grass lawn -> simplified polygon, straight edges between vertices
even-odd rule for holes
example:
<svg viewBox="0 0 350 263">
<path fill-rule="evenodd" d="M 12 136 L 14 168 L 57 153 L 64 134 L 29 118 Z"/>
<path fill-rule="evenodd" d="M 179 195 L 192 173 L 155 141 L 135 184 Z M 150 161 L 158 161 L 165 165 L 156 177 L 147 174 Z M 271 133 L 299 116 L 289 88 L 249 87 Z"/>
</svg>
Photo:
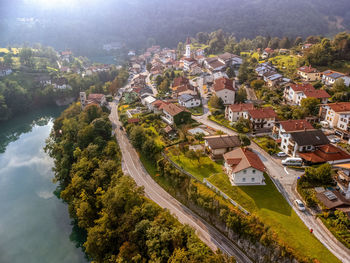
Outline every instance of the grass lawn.
<svg viewBox="0 0 350 263">
<path fill-rule="evenodd" d="M 271 61 L 279 70 L 283 71 L 287 68 L 297 68 L 299 60 L 299 58 L 295 56 L 291 55 L 278 55 L 278 56 L 270 58 L 269 61 Z"/>
<path fill-rule="evenodd" d="M 276 143 L 273 139 L 268 136 L 263 136 L 259 137 L 255 137 L 251 139 L 256 143 L 265 151 L 270 154 L 270 155 L 275 154 L 281 151 L 279 147 L 278 148 L 278 143 Z"/>
<path fill-rule="evenodd" d="M 284 198 L 278 191 L 268 176 L 265 176 L 266 186 L 245 186 L 235 187 L 231 185 L 226 174 L 220 173 L 210 177 L 208 180 L 249 211 L 259 217 L 259 219 L 277 233 L 282 242 L 287 244 L 296 251 L 297 254 L 311 259 L 316 258 L 321 262 L 329 263 L 334 262 L 339 262 L 339 260 L 332 254 L 311 234 L 307 228 Z"/>
<path fill-rule="evenodd" d="M 200 162 L 199 164 L 197 160 L 192 160 L 188 158 L 182 153 L 174 155 L 171 151 L 171 147 L 168 152 L 168 155 L 171 159 L 174 162 L 185 170 L 187 171 L 197 178 L 198 180 L 203 181 L 204 178 L 208 178 L 214 174 L 221 173 L 222 171 L 222 166 L 219 164 L 213 161 L 208 157 L 202 157 L 200 158 Z"/>
<path fill-rule="evenodd" d="M 199 107 L 188 108 L 191 113 L 196 116 L 203 115 L 203 107 L 201 106 L 197 106 Z"/>
<path fill-rule="evenodd" d="M 226 119 L 225 119 L 224 115 L 219 115 L 213 116 L 215 115 L 209 115 L 208 118 L 209 119 L 219 124 L 232 130 L 237 131 L 234 127 L 231 126 L 229 121 Z"/>
</svg>

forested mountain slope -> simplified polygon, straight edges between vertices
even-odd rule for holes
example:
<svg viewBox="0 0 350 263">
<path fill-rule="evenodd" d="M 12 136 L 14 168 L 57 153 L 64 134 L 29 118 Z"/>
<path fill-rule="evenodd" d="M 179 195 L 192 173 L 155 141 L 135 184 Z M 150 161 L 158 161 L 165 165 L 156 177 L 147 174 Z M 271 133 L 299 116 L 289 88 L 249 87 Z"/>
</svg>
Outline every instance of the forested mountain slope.
<svg viewBox="0 0 350 263">
<path fill-rule="evenodd" d="M 109 41 L 120 41 L 129 45 L 141 47 L 147 43 L 147 39 L 153 38 L 155 42 L 164 46 L 175 46 L 179 40 L 183 40 L 189 35 L 193 35 L 201 31 L 210 32 L 221 28 L 225 31 L 235 34 L 237 38 L 248 37 L 252 38 L 258 35 L 269 36 L 287 36 L 293 38 L 297 36 L 305 37 L 313 34 L 332 35 L 339 31 L 344 31 L 350 28 L 350 2 L 346 0 L 329 1 L 325 0 L 295 0 L 291 1 L 285 0 L 184 0 L 180 1 L 176 0 L 115 0 L 99 1 L 93 0 L 80 2 L 76 0 L 71 1 L 77 3 L 69 10 L 64 5 L 43 9 L 31 2 L 41 2 L 32 0 L 1 1 L 0 16 L 1 42 L 6 45 L 15 43 L 30 42 L 41 42 L 45 44 L 53 45 L 58 48 L 71 47 L 84 50 L 87 46 L 95 47 Z M 35 17 L 34 22 L 24 22 L 18 21 L 17 17 Z"/>
</svg>

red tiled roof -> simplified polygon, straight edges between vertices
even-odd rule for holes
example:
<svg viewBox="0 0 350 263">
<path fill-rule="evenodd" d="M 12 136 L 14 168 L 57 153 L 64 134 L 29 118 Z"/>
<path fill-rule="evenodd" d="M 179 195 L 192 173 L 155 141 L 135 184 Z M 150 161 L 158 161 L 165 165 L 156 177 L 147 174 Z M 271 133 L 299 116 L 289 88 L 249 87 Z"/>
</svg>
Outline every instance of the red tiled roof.
<svg viewBox="0 0 350 263">
<path fill-rule="evenodd" d="M 350 102 L 338 102 L 334 103 L 326 104 L 327 105 L 334 111 L 337 112 L 346 112 L 350 111 Z"/>
<path fill-rule="evenodd" d="M 157 100 L 152 103 L 153 107 L 157 108 L 159 110 L 163 109 L 164 106 L 168 104 L 167 102 L 159 100 Z"/>
<path fill-rule="evenodd" d="M 265 48 L 264 52 L 265 51 L 268 53 L 272 53 L 275 51 L 273 49 L 269 48 Z"/>
<path fill-rule="evenodd" d="M 128 123 L 137 123 L 141 120 L 140 119 L 136 118 L 131 118 L 133 119 L 128 119 Z"/>
<path fill-rule="evenodd" d="M 298 70 L 306 73 L 317 73 L 318 71 L 317 69 L 313 68 L 310 66 L 304 66 L 299 68 L 298 69 Z"/>
<path fill-rule="evenodd" d="M 331 96 L 324 90 L 316 90 L 311 84 L 307 83 L 302 83 L 304 84 L 292 84 L 290 87 L 296 92 L 302 92 L 304 93 L 306 97 L 319 98 L 319 99 L 324 98 L 330 98 Z"/>
<path fill-rule="evenodd" d="M 176 78 L 175 78 L 173 82 L 173 87 L 175 87 L 185 84 L 189 83 L 189 80 L 186 78 L 181 76 Z"/>
<path fill-rule="evenodd" d="M 288 120 L 286 121 L 280 121 L 280 124 L 285 131 L 288 132 L 298 131 L 305 130 L 312 130 L 314 129 L 312 125 L 306 120 Z"/>
<path fill-rule="evenodd" d="M 306 97 L 311 98 L 316 98 L 320 99 L 325 98 L 330 98 L 331 96 L 324 90 L 318 90 L 314 89 L 316 90 L 305 90 L 304 93 L 306 96 Z"/>
<path fill-rule="evenodd" d="M 264 108 L 248 110 L 248 114 L 254 119 L 274 118 L 278 116 L 277 115 L 273 109 L 274 108 L 269 107 L 265 107 L 267 108 Z"/>
<path fill-rule="evenodd" d="M 241 104 L 233 104 L 228 106 L 231 111 L 234 112 L 239 112 L 246 111 L 254 109 L 254 104 L 250 103 L 244 103 L 246 104 L 239 103 Z"/>
<path fill-rule="evenodd" d="M 213 87 L 215 92 L 226 89 L 230 90 L 235 91 L 234 85 L 232 80 L 228 79 L 229 78 L 221 77 L 223 78 L 216 79 Z"/>
<path fill-rule="evenodd" d="M 253 152 L 247 148 L 237 148 L 230 152 L 224 154 L 224 158 L 227 163 L 228 164 L 233 168 L 233 172 L 238 172 L 247 168 L 252 167 L 260 171 L 264 172 L 266 168 L 265 167 L 258 155 Z"/>
<path fill-rule="evenodd" d="M 332 161 L 345 160 L 350 159 L 350 155 L 345 152 L 337 147 L 331 144 L 326 144 L 328 145 L 323 145 L 317 148 L 314 152 L 308 153 L 299 153 L 299 156 L 307 161 L 314 163 L 319 163 Z"/>
<path fill-rule="evenodd" d="M 291 84 L 290 86 L 295 92 L 302 91 L 307 90 L 305 89 L 313 90 L 316 88 L 312 87 L 314 86 L 308 83 L 304 83 L 302 84 Z"/>
</svg>

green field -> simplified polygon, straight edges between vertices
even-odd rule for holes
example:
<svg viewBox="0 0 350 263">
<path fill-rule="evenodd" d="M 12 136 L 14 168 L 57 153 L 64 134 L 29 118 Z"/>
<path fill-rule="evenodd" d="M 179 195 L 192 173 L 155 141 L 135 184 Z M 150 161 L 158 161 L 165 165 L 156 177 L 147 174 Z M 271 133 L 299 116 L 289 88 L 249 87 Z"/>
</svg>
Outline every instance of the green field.
<svg viewBox="0 0 350 263">
<path fill-rule="evenodd" d="M 278 191 L 269 177 L 265 176 L 266 186 L 245 186 L 235 187 L 231 185 L 226 174 L 221 173 L 210 177 L 208 180 L 213 184 L 220 189 L 246 209 L 252 213 L 258 216 L 260 220 L 278 234 L 278 238 L 284 243 L 288 244 L 298 254 L 304 257 L 313 259 L 316 258 L 321 262 L 329 263 L 334 262 L 339 262 L 339 260 L 332 254 L 312 235 L 304 224 L 297 215 L 284 198 Z"/>
<path fill-rule="evenodd" d="M 222 166 L 217 163 L 213 161 L 208 157 L 201 157 L 199 162 L 196 160 L 192 160 L 188 158 L 182 153 L 180 152 L 173 153 L 171 149 L 169 149 L 168 155 L 173 162 L 174 162 L 185 170 L 187 171 L 197 178 L 198 180 L 203 181 L 204 178 L 208 178 L 214 174 L 221 173 L 222 171 Z"/>
<path fill-rule="evenodd" d="M 279 70 L 284 71 L 288 69 L 295 69 L 298 67 L 299 59 L 297 56 L 289 55 L 279 55 L 268 59 L 272 64 L 276 66 Z"/>
<path fill-rule="evenodd" d="M 257 144 L 265 151 L 270 154 L 270 155 L 275 154 L 281 151 L 277 144 L 273 139 L 268 136 L 263 136 L 259 137 L 255 137 L 251 139 Z"/>
<path fill-rule="evenodd" d="M 331 263 L 332 262 L 339 262 L 310 232 L 284 198 L 278 191 L 269 177 L 265 176 L 266 186 L 247 186 L 235 187 L 231 185 L 226 174 L 222 172 L 222 166 L 207 157 L 202 157 L 201 161 L 202 165 L 198 165 L 197 160 L 190 160 L 182 154 L 176 154 L 176 156 L 169 153 L 169 157 L 176 163 L 192 174 L 197 178 L 201 180 L 205 178 L 250 212 L 258 216 L 260 220 L 278 234 L 278 238 L 284 243 L 288 244 L 298 254 L 303 257 L 312 258 L 316 258 L 321 262 Z"/>
</svg>

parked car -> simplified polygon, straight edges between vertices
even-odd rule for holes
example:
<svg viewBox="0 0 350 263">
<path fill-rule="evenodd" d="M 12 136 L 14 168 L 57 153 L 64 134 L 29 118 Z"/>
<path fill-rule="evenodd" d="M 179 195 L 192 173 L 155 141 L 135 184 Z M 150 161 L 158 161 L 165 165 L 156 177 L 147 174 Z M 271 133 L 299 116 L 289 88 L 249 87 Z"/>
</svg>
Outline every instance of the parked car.
<svg viewBox="0 0 350 263">
<path fill-rule="evenodd" d="M 302 160 L 301 158 L 287 157 L 289 158 L 287 158 L 281 161 L 283 162 L 280 162 L 284 165 L 293 166 L 302 166 L 303 161 Z"/>
<path fill-rule="evenodd" d="M 297 207 L 300 211 L 305 211 L 305 207 L 302 201 L 298 199 L 297 198 L 294 202 Z"/>
<path fill-rule="evenodd" d="M 281 151 L 280 153 L 279 151 L 276 155 L 279 157 L 286 157 L 287 155 L 285 152 Z"/>
<path fill-rule="evenodd" d="M 335 144 L 341 141 L 342 140 L 338 137 L 333 135 L 334 136 L 328 136 L 328 138 L 330 141 L 330 142 Z"/>
</svg>

